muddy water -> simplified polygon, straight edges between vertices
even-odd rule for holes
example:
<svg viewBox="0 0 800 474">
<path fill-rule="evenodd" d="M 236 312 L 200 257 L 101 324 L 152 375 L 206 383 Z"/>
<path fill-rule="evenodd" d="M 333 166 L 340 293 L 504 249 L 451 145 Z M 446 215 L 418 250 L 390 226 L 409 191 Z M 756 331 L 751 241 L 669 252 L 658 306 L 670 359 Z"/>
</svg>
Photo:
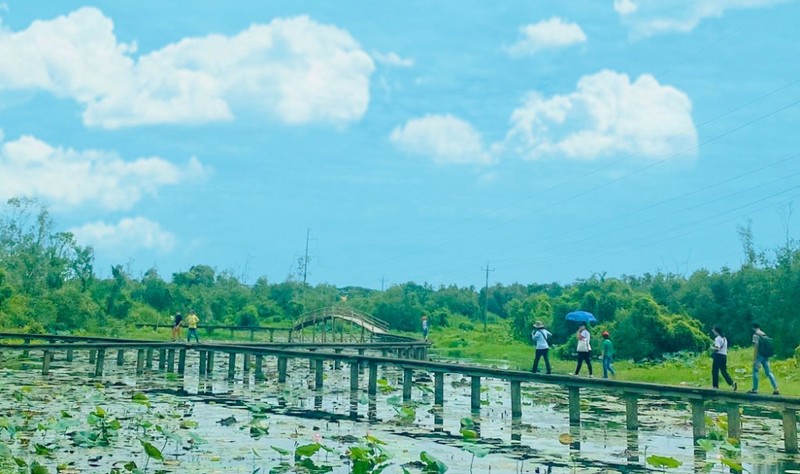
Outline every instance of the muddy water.
<svg viewBox="0 0 800 474">
<path fill-rule="evenodd" d="M 459 376 L 445 376 L 445 407 L 433 407 L 433 380 L 419 371 L 412 395 L 413 410 L 401 413 L 402 370 L 379 368 L 379 394 L 373 398 L 366 397 L 366 373 L 360 378 L 363 392 L 353 396 L 349 389 L 349 367 L 335 371 L 327 362 L 323 391 L 313 391 L 314 374 L 306 360 L 290 360 L 288 383 L 277 385 L 277 369 L 273 358 L 265 358 L 265 382 L 256 382 L 252 373 L 243 373 L 240 356 L 235 380 L 225 380 L 227 358 L 217 357 L 213 374 L 199 379 L 197 355 L 189 353 L 185 378 L 157 371 L 135 376 L 132 362 L 118 368 L 107 355 L 105 376 L 92 378 L 93 367 L 78 353 L 71 365 L 56 359 L 50 376 L 44 377 L 36 370 L 0 369 L 0 439 L 7 448 L 0 472 L 14 472 L 10 454 L 30 464 L 35 461 L 54 472 L 59 464 L 64 472 L 108 472 L 132 461 L 149 472 L 232 472 L 251 473 L 312 472 L 296 466 L 292 454 L 279 454 L 317 441 L 331 450 L 321 450 L 309 458 L 320 472 L 351 473 L 348 447 L 364 444 L 365 434 L 383 441 L 393 464 L 384 473 L 421 472 L 420 452 L 426 452 L 447 465 L 450 473 L 619 472 L 646 472 L 654 469 L 646 460 L 654 455 L 673 459 L 682 465 L 668 472 L 731 472 L 729 465 L 741 464 L 750 473 L 800 472 L 797 459 L 781 453 L 781 421 L 778 413 L 745 411 L 741 449 L 716 441 L 702 449 L 693 446 L 690 409 L 686 404 L 653 400 L 640 400 L 640 430 L 636 434 L 625 429 L 624 404 L 620 399 L 584 389 L 581 426 L 568 426 L 566 391 L 551 386 L 523 384 L 523 417 L 512 421 L 507 383 L 483 380 L 481 415 L 471 415 L 469 381 Z M 98 428 L 87 423 L 87 418 L 99 405 L 120 427 L 109 435 L 107 446 L 75 442 Z M 724 432 L 724 414 L 709 410 L 709 432 Z M 141 442 L 147 441 L 163 452 L 164 460 L 148 459 Z M 464 424 L 479 437 L 473 441 L 465 440 Z"/>
</svg>

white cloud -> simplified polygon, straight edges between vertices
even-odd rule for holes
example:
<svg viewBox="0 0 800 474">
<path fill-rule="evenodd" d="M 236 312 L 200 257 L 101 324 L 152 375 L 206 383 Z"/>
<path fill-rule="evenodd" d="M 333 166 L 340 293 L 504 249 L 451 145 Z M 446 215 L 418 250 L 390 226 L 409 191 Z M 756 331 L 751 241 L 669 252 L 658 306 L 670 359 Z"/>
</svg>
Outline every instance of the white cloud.
<svg viewBox="0 0 800 474">
<path fill-rule="evenodd" d="M 726 10 L 764 7 L 786 2 L 788 0 L 673 0 L 669 1 L 659 0 L 614 0 L 614 8 L 619 14 L 624 23 L 630 27 L 634 35 L 645 37 L 667 32 L 690 32 L 704 19 L 722 16 Z"/>
<path fill-rule="evenodd" d="M 621 15 L 625 15 L 630 14 L 636 11 L 638 7 L 632 0 L 614 0 L 614 10 L 621 14 Z"/>
<path fill-rule="evenodd" d="M 159 157 L 144 157 L 131 161 L 125 161 L 114 153 L 94 150 L 79 151 L 67 148 L 54 147 L 32 136 L 25 135 L 13 141 L 3 142 L 0 132 L 0 198 L 5 199 L 16 196 L 37 197 L 52 201 L 57 207 L 72 207 L 91 204 L 110 210 L 129 209 L 145 195 L 155 195 L 160 187 L 178 184 L 185 181 L 204 178 L 208 171 L 199 161 L 193 158 L 184 166 L 177 166 Z"/>
<path fill-rule="evenodd" d="M 509 54 L 516 56 L 534 54 L 542 50 L 567 47 L 576 44 L 585 42 L 587 38 L 585 34 L 579 25 L 575 23 L 568 23 L 557 17 L 553 17 L 534 24 L 526 25 L 520 28 L 520 32 L 521 38 L 514 44 L 506 48 Z"/>
<path fill-rule="evenodd" d="M 491 164 L 493 160 L 490 155 L 485 149 L 480 134 L 467 122 L 449 115 L 428 115 L 424 117 L 409 120 L 405 125 L 395 128 L 390 135 L 390 140 L 397 146 L 405 151 L 430 157 L 434 162 L 442 164 L 463 164 L 486 165 Z"/>
<path fill-rule="evenodd" d="M 414 64 L 414 60 L 410 58 L 401 58 L 398 54 L 394 52 L 390 52 L 385 54 L 378 52 L 373 52 L 372 56 L 377 62 L 391 66 L 400 67 L 412 67 Z"/>
<path fill-rule="evenodd" d="M 369 102 L 369 80 L 374 67 L 372 59 L 345 30 L 320 24 L 305 16 L 274 20 L 268 24 L 255 24 L 233 36 L 215 35 L 183 39 L 147 54 L 136 55 L 136 45 L 117 42 L 113 21 L 96 8 L 86 7 L 51 20 L 33 22 L 27 29 L 17 32 L 0 30 L 0 90 L 45 90 L 59 97 L 72 98 L 84 107 L 83 120 L 86 125 L 108 128 L 165 123 L 198 123 L 233 119 L 236 110 L 254 109 L 289 124 L 316 122 L 341 124 L 361 119 Z"/>
<path fill-rule="evenodd" d="M 604 70 L 595 74 L 581 77 L 575 91 L 566 95 L 544 97 L 537 93 L 530 93 L 522 106 L 515 110 L 511 117 L 511 129 L 504 144 L 526 158 L 533 159 L 551 156 L 579 159 L 591 159 L 614 154 L 628 154 L 643 158 L 657 159 L 684 152 L 690 155 L 696 155 L 697 133 L 691 116 L 692 104 L 687 95 L 674 87 L 660 84 L 652 75 L 644 74 L 632 83 L 627 75 L 608 70 Z"/>
<path fill-rule="evenodd" d="M 114 224 L 110 224 L 100 221 L 86 224 L 78 228 L 70 229 L 78 241 L 85 245 L 90 245 L 102 251 L 117 251 L 124 252 L 124 255 L 130 255 L 130 250 L 141 249 L 154 250 L 166 253 L 174 248 L 177 238 L 171 233 L 162 229 L 158 223 L 142 217 L 133 218 L 125 218 Z"/>
</svg>

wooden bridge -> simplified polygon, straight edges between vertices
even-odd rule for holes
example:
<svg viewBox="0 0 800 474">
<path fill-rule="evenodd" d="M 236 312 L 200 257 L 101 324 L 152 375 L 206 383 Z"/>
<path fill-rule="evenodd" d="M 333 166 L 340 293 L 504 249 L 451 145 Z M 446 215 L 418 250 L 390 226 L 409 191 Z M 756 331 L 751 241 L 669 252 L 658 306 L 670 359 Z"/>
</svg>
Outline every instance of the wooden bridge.
<svg viewBox="0 0 800 474">
<path fill-rule="evenodd" d="M 581 416 L 581 391 L 587 389 L 603 392 L 620 398 L 620 409 L 624 410 L 627 430 L 637 431 L 639 426 L 639 402 L 643 399 L 662 399 L 688 401 L 691 408 L 691 424 L 694 438 L 699 439 L 707 436 L 705 416 L 707 405 L 723 406 L 727 416 L 728 437 L 740 439 L 742 431 L 741 407 L 746 406 L 767 407 L 781 413 L 783 424 L 783 440 L 786 453 L 798 453 L 797 426 L 797 412 L 800 408 L 800 397 L 757 395 L 708 389 L 577 377 L 562 375 L 547 375 L 456 363 L 444 363 L 425 360 L 418 341 L 369 344 L 320 343 L 288 345 L 253 344 L 198 344 L 100 340 L 105 338 L 71 338 L 60 336 L 1 333 L 0 339 L 32 340 L 49 341 L 49 343 L 0 344 L 0 351 L 41 352 L 41 373 L 46 376 L 50 373 L 54 354 L 64 352 L 67 364 L 73 360 L 74 351 L 88 351 L 95 378 L 103 376 L 106 351 L 117 350 L 117 365 L 123 365 L 126 352 L 136 353 L 136 374 L 152 369 L 156 351 L 158 355 L 158 370 L 175 373 L 185 374 L 188 353 L 197 353 L 199 376 L 206 377 L 213 373 L 215 366 L 215 354 L 227 354 L 227 377 L 233 379 L 238 368 L 237 359 L 242 358 L 241 370 L 248 373 L 253 370 L 257 381 L 265 379 L 264 364 L 274 362 L 277 383 L 285 383 L 289 374 L 287 361 L 300 359 L 309 361 L 309 367 L 314 373 L 314 389 L 322 390 L 325 370 L 340 370 L 343 364 L 349 365 L 351 397 L 361 390 L 361 372 L 368 368 L 366 391 L 369 395 L 377 395 L 378 367 L 393 367 L 402 370 L 402 398 L 405 403 L 411 401 L 415 371 L 433 375 L 435 405 L 445 409 L 445 375 L 452 374 L 469 379 L 472 412 L 481 412 L 481 384 L 484 379 L 502 380 L 508 384 L 512 420 L 522 417 L 522 383 L 547 384 L 564 388 L 568 397 L 568 420 L 571 425 L 579 425 Z"/>
<path fill-rule="evenodd" d="M 402 341 L 413 341 L 413 338 L 390 333 L 388 323 L 363 312 L 354 309 L 338 307 L 329 307 L 319 309 L 303 314 L 290 326 L 247 326 L 225 325 L 198 325 L 198 329 L 210 332 L 218 330 L 230 331 L 231 337 L 240 332 L 249 333 L 250 340 L 255 341 L 255 333 L 268 333 L 268 342 L 274 342 L 278 339 L 283 341 L 294 342 L 299 341 L 322 342 L 335 341 L 356 343 Z M 172 324 L 146 323 L 136 323 L 135 326 L 141 328 L 171 328 Z"/>
</svg>

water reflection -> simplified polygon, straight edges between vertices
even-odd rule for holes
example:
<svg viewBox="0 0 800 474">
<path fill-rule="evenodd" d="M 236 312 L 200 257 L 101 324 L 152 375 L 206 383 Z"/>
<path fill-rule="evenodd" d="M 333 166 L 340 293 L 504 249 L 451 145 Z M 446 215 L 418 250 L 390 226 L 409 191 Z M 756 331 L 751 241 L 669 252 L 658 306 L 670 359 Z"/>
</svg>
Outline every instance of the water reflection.
<svg viewBox="0 0 800 474">
<path fill-rule="evenodd" d="M 469 466 L 474 461 L 473 472 L 514 472 L 515 468 L 527 472 L 602 472 L 609 470 L 644 473 L 648 468 L 644 453 L 673 457 L 684 464 L 671 472 L 721 471 L 736 472 L 720 462 L 719 442 L 711 453 L 694 447 L 687 406 L 663 400 L 640 400 L 640 431 L 626 431 L 624 400 L 588 389 L 582 391 L 581 424 L 569 426 L 566 392 L 560 388 L 529 384 L 522 385 L 523 414 L 521 419 L 512 421 L 508 383 L 482 379 L 481 410 L 472 411 L 470 386 L 458 377 L 445 376 L 444 406 L 433 406 L 433 381 L 422 372 L 415 372 L 411 405 L 415 413 L 413 421 L 403 422 L 397 415 L 397 400 L 402 398 L 402 370 L 381 368 L 380 376 L 389 382 L 386 390 L 369 399 L 362 391 L 349 391 L 349 370 L 326 372 L 325 386 L 320 391 L 314 391 L 314 372 L 307 372 L 308 360 L 291 361 L 287 384 L 276 384 L 277 366 L 273 358 L 264 357 L 265 382 L 253 383 L 249 373 L 239 370 L 233 380 L 228 380 L 224 357 L 216 371 L 199 378 L 199 362 L 196 354 L 188 352 L 185 376 L 149 371 L 136 377 L 134 364 L 119 367 L 108 363 L 105 376 L 97 378 L 111 395 L 119 384 L 166 397 L 180 397 L 199 412 L 210 411 L 216 414 L 223 409 L 244 410 L 243 404 L 267 399 L 274 421 L 275 438 L 307 424 L 302 418 L 326 419 L 335 433 L 361 437 L 367 430 L 377 437 L 396 439 L 398 445 L 406 445 L 402 440 L 413 440 L 416 451 L 401 456 L 417 458 L 421 450 L 446 458 L 451 472 L 469 472 Z M 742 463 L 750 473 L 771 473 L 800 471 L 797 460 L 775 449 L 781 442 L 780 414 L 766 413 L 771 416 L 756 419 L 748 415 L 741 453 L 729 460 Z M 478 443 L 490 451 L 485 458 L 472 459 L 460 430 L 461 418 L 473 419 L 472 430 L 478 434 Z M 74 364 L 53 368 L 53 377 L 79 378 L 82 382 L 93 367 L 79 364 L 77 356 Z M 359 404 L 367 405 L 369 425 L 359 418 Z M 725 412 L 710 409 L 708 414 L 713 423 L 725 416 Z M 558 438 L 565 433 L 570 436 L 569 442 L 562 444 Z M 236 412 L 236 419 L 247 420 L 246 412 Z M 219 437 L 232 436 L 228 431 L 213 434 Z M 333 433 L 323 432 L 325 438 Z"/>
</svg>

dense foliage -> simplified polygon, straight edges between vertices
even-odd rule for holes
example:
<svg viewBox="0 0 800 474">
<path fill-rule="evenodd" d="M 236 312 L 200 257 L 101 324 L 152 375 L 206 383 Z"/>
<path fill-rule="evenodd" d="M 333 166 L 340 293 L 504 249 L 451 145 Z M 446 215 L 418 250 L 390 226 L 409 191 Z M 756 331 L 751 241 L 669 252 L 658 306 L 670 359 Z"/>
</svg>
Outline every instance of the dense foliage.
<svg viewBox="0 0 800 474">
<path fill-rule="evenodd" d="M 432 327 L 446 326 L 454 314 L 474 320 L 474 330 L 481 330 L 486 304 L 489 322 L 501 319 L 511 321 L 513 337 L 527 341 L 534 322 L 541 319 L 551 330 L 564 355 L 571 353 L 575 327 L 563 319 L 566 313 L 579 308 L 596 314 L 600 322 L 595 331 L 610 330 L 619 356 L 638 360 L 680 351 L 699 351 L 708 347 L 710 327 L 719 324 L 725 328 L 732 345 L 748 345 L 751 337 L 750 325 L 757 320 L 774 337 L 779 356 L 791 355 L 800 342 L 800 321 L 797 304 L 800 300 L 800 251 L 796 241 L 790 240 L 772 256 L 754 249 L 748 228 L 740 231 L 745 249 L 745 262 L 739 270 L 725 269 L 715 273 L 700 269 L 688 277 L 664 273 L 636 277 L 608 278 L 600 274 L 569 284 L 495 285 L 489 288 L 488 301 L 482 288 L 404 283 L 382 291 L 353 287 L 340 288 L 327 284 L 308 286 L 289 276 L 285 281 L 273 283 L 262 277 L 249 286 L 234 275 L 202 264 L 164 278 L 155 268 L 136 276 L 122 265 L 113 266 L 110 279 L 96 277 L 92 248 L 79 245 L 70 233 L 56 231 L 47 209 L 35 200 L 11 199 L 0 214 L 0 328 L 36 331 L 104 332 L 112 335 L 129 323 L 160 321 L 166 323 L 175 311 L 195 310 L 203 323 L 242 325 L 288 324 L 304 312 L 326 306 L 347 305 L 387 321 L 395 331 L 418 331 L 421 313 L 428 314 Z"/>
</svg>

